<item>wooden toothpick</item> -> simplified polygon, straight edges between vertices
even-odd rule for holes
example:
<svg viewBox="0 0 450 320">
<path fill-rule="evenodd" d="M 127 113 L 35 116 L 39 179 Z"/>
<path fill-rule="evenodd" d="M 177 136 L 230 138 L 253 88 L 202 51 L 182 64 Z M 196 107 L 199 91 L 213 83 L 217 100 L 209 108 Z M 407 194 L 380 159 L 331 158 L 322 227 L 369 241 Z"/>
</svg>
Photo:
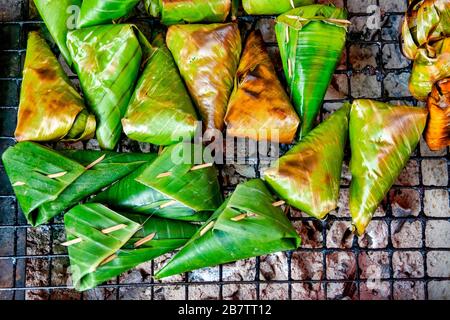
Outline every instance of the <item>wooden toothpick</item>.
<svg viewBox="0 0 450 320">
<path fill-rule="evenodd" d="M 106 156 L 106 154 L 103 155 L 99 158 L 84 168 L 87 170 L 91 169 L 92 168 L 96 165 L 102 161 L 103 161 Z"/>
<path fill-rule="evenodd" d="M 166 203 L 161 205 L 160 208 L 161 209 L 171 206 L 177 203 L 177 201 L 176 200 L 172 200 Z"/>
<path fill-rule="evenodd" d="M 128 226 L 124 224 L 120 224 L 115 226 L 113 226 L 102 230 L 100 231 L 104 234 L 109 234 L 119 230 L 121 230 L 127 227 Z M 62 246 L 66 246 L 67 247 L 81 242 L 84 240 L 81 238 L 75 238 L 75 239 L 61 243 Z"/>
<path fill-rule="evenodd" d="M 135 248 L 139 247 L 144 244 L 154 239 L 156 235 L 156 233 L 151 233 L 151 234 L 143 238 L 135 243 L 134 246 Z"/>
<path fill-rule="evenodd" d="M 52 179 L 56 178 L 61 177 L 67 174 L 67 171 L 63 171 L 65 172 L 54 173 L 56 174 L 50 174 L 46 176 L 51 179 Z"/>
</svg>

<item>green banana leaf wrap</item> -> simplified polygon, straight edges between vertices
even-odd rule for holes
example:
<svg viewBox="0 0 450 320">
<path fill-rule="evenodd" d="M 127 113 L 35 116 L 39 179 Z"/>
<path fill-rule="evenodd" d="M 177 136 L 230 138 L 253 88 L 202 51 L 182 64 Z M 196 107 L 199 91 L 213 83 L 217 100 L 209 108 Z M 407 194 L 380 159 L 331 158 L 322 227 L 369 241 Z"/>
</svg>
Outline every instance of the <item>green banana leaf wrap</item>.
<svg viewBox="0 0 450 320">
<path fill-rule="evenodd" d="M 229 100 L 225 121 L 228 136 L 247 137 L 255 140 L 272 141 L 290 144 L 295 137 L 299 123 L 299 119 L 277 75 L 274 67 L 266 48 L 260 31 L 253 31 L 248 37 L 240 62 L 235 79 L 234 89 Z"/>
<path fill-rule="evenodd" d="M 233 23 L 228 24 L 190 25 L 177 25 L 169 27 L 167 35 L 167 44 L 174 57 L 183 78 L 204 122 L 206 129 L 217 129 L 222 132 L 224 125 L 224 118 L 228 102 L 233 86 L 234 78 L 238 65 L 242 48 L 240 33 L 237 24 Z"/>
<path fill-rule="evenodd" d="M 313 128 L 326 92 L 330 84 L 333 74 L 340 59 L 345 46 L 348 21 L 344 19 L 348 16 L 345 10 L 329 5 L 311 5 L 294 9 L 278 17 L 276 21 L 275 30 L 285 73 L 292 102 L 301 119 L 301 127 L 299 133 L 300 140 Z"/>
<path fill-rule="evenodd" d="M 166 25 L 170 25 L 184 23 L 193 23 L 206 22 L 213 23 L 224 22 L 230 13 L 232 5 L 232 0 L 211 0 L 207 1 L 201 0 L 145 0 L 145 3 L 147 11 L 152 17 L 160 18 L 162 23 Z"/>
<path fill-rule="evenodd" d="M 193 270 L 280 251 L 293 250 L 300 246 L 301 240 L 296 231 L 281 209 L 272 205 L 275 200 L 261 179 L 255 179 L 239 185 L 234 192 L 181 250 L 173 259 L 154 276 L 158 279 Z"/>
<path fill-rule="evenodd" d="M 427 116 L 427 110 L 423 108 L 406 106 L 396 106 L 369 100 L 356 100 L 351 107 L 349 133 L 352 156 L 350 164 L 352 179 L 350 190 L 350 211 L 355 230 L 359 235 L 363 234 L 375 211 L 407 163 L 411 154 L 416 148 L 426 124 Z"/>
<path fill-rule="evenodd" d="M 177 202 L 167 207 L 160 206 L 168 203 L 174 199 L 154 189 L 136 181 L 136 178 L 140 176 L 147 168 L 147 166 L 141 166 L 141 167 L 116 183 L 106 190 L 100 193 L 93 198 L 90 202 L 103 203 L 108 205 L 108 206 L 118 210 L 143 214 L 154 215 L 165 218 L 188 221 L 196 221 L 200 222 L 205 221 L 209 218 L 213 210 L 209 211 L 197 212 L 191 208 L 179 202 Z M 217 206 L 221 205 L 218 202 Z"/>
<path fill-rule="evenodd" d="M 131 153 L 121 154 L 110 152 L 86 151 L 67 151 L 59 153 L 48 148 L 31 142 L 23 142 L 7 149 L 3 156 L 3 162 L 9 178 L 12 184 L 20 206 L 28 222 L 33 226 L 37 226 L 47 222 L 56 215 L 77 204 L 82 200 L 108 186 L 152 160 L 156 156 L 151 154 L 135 154 Z"/>
<path fill-rule="evenodd" d="M 183 246 L 195 233 L 199 227 L 189 223 L 133 214 L 119 214 L 99 204 L 89 204 L 76 207 L 65 216 L 65 223 L 68 240 L 82 238 L 81 242 L 69 246 L 69 255 L 75 288 L 81 292 L 95 287 L 137 266 Z M 124 223 L 128 228 L 105 235 L 100 230 Z M 152 239 L 141 244 L 138 242 L 150 236 Z M 112 260 L 102 264 L 109 256 Z"/>
<path fill-rule="evenodd" d="M 414 62 L 409 83 L 409 88 L 412 95 L 417 99 L 425 102 L 432 90 L 433 86 L 437 81 L 450 77 L 450 38 L 446 38 L 438 41 L 431 46 L 419 49 Z"/>
<path fill-rule="evenodd" d="M 314 4 L 315 0 L 276 0 L 278 1 L 270 0 L 243 0 L 242 2 L 245 12 L 250 15 L 276 15 L 284 13 L 294 8 L 302 6 Z"/>
<path fill-rule="evenodd" d="M 405 56 L 413 61 L 416 57 L 420 48 L 427 46 L 428 44 L 446 37 L 450 36 L 450 2 L 447 0 L 416 0 L 410 1 L 402 26 L 402 49 Z"/>
<path fill-rule="evenodd" d="M 218 172 L 216 168 L 212 166 L 203 168 L 199 170 L 192 170 L 202 163 L 196 163 L 197 156 L 203 154 L 203 146 L 189 143 L 180 143 L 165 148 L 158 158 L 153 161 L 136 179 L 136 181 L 158 191 L 173 200 L 197 212 L 206 211 L 215 211 L 221 204 L 223 199 L 218 180 Z"/>
<path fill-rule="evenodd" d="M 265 180 L 277 194 L 289 204 L 306 213 L 319 219 L 323 219 L 328 213 L 336 208 L 338 204 L 341 174 L 345 146 L 347 141 L 350 105 L 345 105 L 312 131 L 301 141 L 275 163 L 272 167 L 265 171 L 264 176 Z"/>
<path fill-rule="evenodd" d="M 68 34 L 68 45 L 88 105 L 96 115 L 97 121 L 97 127 L 96 136 L 101 148 L 106 149 L 114 149 L 120 137 L 122 130 L 121 120 L 125 114 L 138 75 L 142 59 L 149 50 L 149 44 L 141 33 L 133 25 L 108 25 L 93 27 L 72 31 Z"/>
<path fill-rule="evenodd" d="M 73 141 L 91 139 L 95 133 L 96 123 L 95 116 L 87 112 L 82 98 L 73 86 L 46 42 L 38 32 L 30 32 L 28 36 L 27 51 L 24 67 L 16 131 L 15 136 L 17 141 L 36 141 L 43 142 L 64 140 Z"/>
<path fill-rule="evenodd" d="M 48 30 L 69 66 L 72 66 L 72 59 L 66 43 L 67 34 L 71 25 L 75 28 L 77 15 L 76 16 L 77 11 L 81 5 L 82 0 L 34 0 L 35 5 Z"/>
<path fill-rule="evenodd" d="M 112 21 L 128 15 L 139 2 L 141 0 L 83 0 L 77 24 L 77 28 L 84 28 L 98 25 L 111 23 Z"/>
<path fill-rule="evenodd" d="M 122 123 L 125 134 L 130 138 L 138 141 L 151 143 L 157 145 L 170 145 L 185 140 L 190 140 L 194 135 L 198 124 L 196 112 L 189 95 L 170 52 L 164 44 L 164 40 L 158 37 L 153 43 L 154 50 L 138 82 Z"/>
</svg>

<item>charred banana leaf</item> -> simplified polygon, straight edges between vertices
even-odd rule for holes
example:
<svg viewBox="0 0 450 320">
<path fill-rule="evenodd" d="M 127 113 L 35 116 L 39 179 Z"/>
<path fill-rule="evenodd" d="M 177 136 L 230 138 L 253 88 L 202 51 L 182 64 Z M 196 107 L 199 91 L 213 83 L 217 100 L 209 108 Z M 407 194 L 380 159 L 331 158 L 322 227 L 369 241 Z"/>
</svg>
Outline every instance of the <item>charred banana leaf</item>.
<svg viewBox="0 0 450 320">
<path fill-rule="evenodd" d="M 340 59 L 345 45 L 347 28 L 348 24 L 346 11 L 331 5 L 311 5 L 294 9 L 285 13 L 277 18 L 275 29 L 278 43 L 291 98 L 294 106 L 301 119 L 301 129 L 299 133 L 300 140 L 310 132 L 315 124 L 320 108 L 336 67 Z"/>
<path fill-rule="evenodd" d="M 276 0 L 278 1 L 270 0 L 243 0 L 242 2 L 244 10 L 247 14 L 254 15 L 275 15 L 284 13 L 294 8 L 307 5 L 310 5 L 314 3 L 314 0 Z"/>
<path fill-rule="evenodd" d="M 227 126 L 227 133 L 232 136 L 251 138 L 255 140 L 271 140 L 282 143 L 290 144 L 295 137 L 299 123 L 299 119 L 289 100 L 288 96 L 278 78 L 259 31 L 250 34 L 245 47 L 236 76 L 234 89 L 229 102 L 225 122 Z"/>
<path fill-rule="evenodd" d="M 341 173 L 344 155 L 344 151 L 347 139 L 350 105 L 346 105 L 337 111 L 315 129 L 265 172 L 264 178 L 277 194 L 289 204 L 306 213 L 319 219 L 323 219 L 328 213 L 336 208 L 338 204 Z"/>
<path fill-rule="evenodd" d="M 194 136 L 197 126 L 197 115 L 189 95 L 170 52 L 165 45 L 163 39 L 159 37 L 153 43 L 153 52 L 138 82 L 126 114 L 122 121 L 124 131 L 128 137 L 134 140 L 160 145 L 170 145 L 185 140 L 189 140 Z"/>
<path fill-rule="evenodd" d="M 24 68 L 17 124 L 15 135 L 17 141 L 37 141 L 42 142 L 64 140 L 73 141 L 90 139 L 94 136 L 96 124 L 95 116 L 87 112 L 82 98 L 73 86 L 56 58 L 45 41 L 38 32 L 29 32 L 27 50 Z"/>
<path fill-rule="evenodd" d="M 68 31 L 74 29 L 76 25 L 77 13 L 83 0 L 34 0 L 35 5 L 47 28 L 69 66 L 72 66 L 72 60 L 66 42 Z"/>
<path fill-rule="evenodd" d="M 211 23 L 224 22 L 229 15 L 232 5 L 232 0 L 212 0 L 208 1 L 200 0 L 180 0 L 176 1 L 170 0 L 145 0 L 146 9 L 151 16 L 160 18 L 162 23 L 166 25 L 180 24 L 185 22 L 190 23 L 207 22 Z"/>
<path fill-rule="evenodd" d="M 443 40 L 438 41 L 431 46 L 419 49 L 413 65 L 409 86 L 410 91 L 415 98 L 425 102 L 428 96 L 431 91 L 433 86 L 438 81 L 450 77 L 450 38 L 446 38 Z"/>
<path fill-rule="evenodd" d="M 121 120 L 125 114 L 139 71 L 142 59 L 149 51 L 149 44 L 143 35 L 132 25 L 108 25 L 86 28 L 73 31 L 68 34 L 68 46 L 88 105 L 96 115 L 97 121 L 97 129 L 96 136 L 102 149 L 113 149 L 119 140 L 122 129 Z"/>
<path fill-rule="evenodd" d="M 240 34 L 237 24 L 233 23 L 228 24 L 192 25 L 176 25 L 169 28 L 167 35 L 167 44 L 174 57 L 183 78 L 204 122 L 206 129 L 214 129 L 223 130 L 225 115 L 229 97 L 232 91 L 234 78 L 238 65 L 242 47 Z"/>
<path fill-rule="evenodd" d="M 65 223 L 68 240 L 81 239 L 81 241 L 72 245 L 68 248 L 74 285 L 77 290 L 84 291 L 95 287 L 139 265 L 183 246 L 197 231 L 198 227 L 189 223 L 131 214 L 119 214 L 99 204 L 88 204 L 75 207 L 65 217 Z M 105 235 L 102 231 L 121 226 L 124 228 Z"/>
<path fill-rule="evenodd" d="M 402 27 L 402 47 L 404 55 L 413 61 L 416 57 L 420 48 L 426 47 L 427 45 L 450 35 L 450 2 L 447 0 L 414 0 L 410 2 Z"/>
<path fill-rule="evenodd" d="M 433 88 L 427 102 L 427 106 L 429 113 L 429 117 L 424 137 L 430 149 L 436 151 L 444 148 L 450 145 L 450 78 L 446 78 L 436 83 Z"/>
<path fill-rule="evenodd" d="M 352 177 L 350 189 L 350 212 L 355 230 L 359 235 L 363 234 L 375 211 L 407 163 L 411 154 L 416 148 L 426 124 L 427 112 L 425 108 L 402 106 L 394 106 L 379 102 L 368 100 L 356 100 L 351 107 L 349 131 L 352 156 L 350 166 Z"/>
<path fill-rule="evenodd" d="M 78 28 L 84 28 L 98 25 L 111 23 L 112 21 L 128 15 L 139 2 L 139 0 L 83 0 L 77 24 Z"/>
</svg>

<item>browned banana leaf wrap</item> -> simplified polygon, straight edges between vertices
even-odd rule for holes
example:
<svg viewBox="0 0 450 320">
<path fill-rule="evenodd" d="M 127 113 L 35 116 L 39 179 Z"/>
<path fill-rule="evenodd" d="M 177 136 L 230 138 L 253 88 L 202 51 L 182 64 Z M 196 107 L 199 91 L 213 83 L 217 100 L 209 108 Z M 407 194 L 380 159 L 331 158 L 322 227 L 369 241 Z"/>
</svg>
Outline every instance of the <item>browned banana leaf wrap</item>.
<svg viewBox="0 0 450 320">
<path fill-rule="evenodd" d="M 234 78 L 238 65 L 242 48 L 240 33 L 237 24 L 233 23 L 226 24 L 213 24 L 205 25 L 199 24 L 170 26 L 167 35 L 167 44 L 174 57 L 182 76 L 195 103 L 198 108 L 206 129 L 217 129 L 222 131 L 224 126 L 224 118 L 228 102 L 233 86 Z"/>
<path fill-rule="evenodd" d="M 429 113 L 429 117 L 425 133 L 425 139 L 430 149 L 434 151 L 437 151 L 450 145 L 450 78 L 448 78 L 440 81 L 435 84 L 431 93 L 428 99 L 427 106 Z"/>
<path fill-rule="evenodd" d="M 341 174 L 345 146 L 347 141 L 350 105 L 346 104 L 312 131 L 286 154 L 277 161 L 272 167 L 265 171 L 264 178 L 276 193 L 289 204 L 318 219 L 323 219 L 328 213 L 336 208 L 338 204 Z"/>
<path fill-rule="evenodd" d="M 446 0 L 414 0 L 409 2 L 409 6 L 402 27 L 402 47 L 404 55 L 411 60 L 415 59 L 418 53 L 419 48 L 426 46 L 430 43 L 448 36 L 450 36 L 450 1 Z"/>
<path fill-rule="evenodd" d="M 230 136 L 247 137 L 256 140 L 273 140 L 277 142 L 289 144 L 294 138 L 300 122 L 299 118 L 290 102 L 289 98 L 278 78 L 259 31 L 255 31 L 250 34 L 247 41 L 236 76 L 234 89 L 229 102 L 225 122 L 227 126 L 227 132 Z"/>
<path fill-rule="evenodd" d="M 73 86 L 46 42 L 38 32 L 30 32 L 29 35 L 23 77 L 17 123 L 15 134 L 17 141 L 32 141 L 45 142 L 63 140 L 74 141 L 92 138 L 95 134 L 96 122 L 94 115 L 88 113 L 84 105 L 83 99 Z"/>
<path fill-rule="evenodd" d="M 352 177 L 350 189 L 350 211 L 354 228 L 358 235 L 363 234 L 377 208 L 407 163 L 411 154 L 416 148 L 426 124 L 427 112 L 425 108 L 405 106 L 395 106 L 384 103 L 368 100 L 356 100 L 351 107 L 349 131 L 352 156 L 350 166 Z"/>
<path fill-rule="evenodd" d="M 418 100 L 425 101 L 430 93 L 435 82 L 450 77 L 450 38 L 446 38 L 438 41 L 431 46 L 419 49 L 418 53 L 414 62 L 410 80 L 409 87 L 412 95 Z"/>
</svg>

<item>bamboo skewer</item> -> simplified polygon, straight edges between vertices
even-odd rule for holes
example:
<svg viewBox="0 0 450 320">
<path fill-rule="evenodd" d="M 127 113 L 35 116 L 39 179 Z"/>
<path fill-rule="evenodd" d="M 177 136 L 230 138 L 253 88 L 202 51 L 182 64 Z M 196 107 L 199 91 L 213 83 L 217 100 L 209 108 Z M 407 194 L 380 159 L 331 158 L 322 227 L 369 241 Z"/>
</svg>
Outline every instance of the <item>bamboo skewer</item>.
<svg viewBox="0 0 450 320">
<path fill-rule="evenodd" d="M 134 244 L 134 247 L 137 248 L 146 243 L 154 239 L 156 235 L 156 233 L 151 233 L 151 234 L 141 239 Z"/>
<path fill-rule="evenodd" d="M 157 176 L 158 180 L 160 178 L 171 176 L 173 174 L 170 172 L 164 172 L 166 173 L 162 173 Z"/>
<path fill-rule="evenodd" d="M 212 163 L 207 163 L 205 164 L 197 165 L 191 168 L 189 171 L 195 171 L 211 167 L 215 164 Z M 157 179 L 170 176 L 172 175 L 172 172 L 169 171 L 167 172 L 162 173 L 156 176 Z"/>
<path fill-rule="evenodd" d="M 56 174 L 50 174 L 46 176 L 51 179 L 52 179 L 56 178 L 61 177 L 67 174 L 67 171 L 63 171 L 65 172 L 54 173 Z"/>
<path fill-rule="evenodd" d="M 160 209 L 164 209 L 165 208 L 173 205 L 177 203 L 177 201 L 176 200 L 172 200 L 166 203 L 161 205 L 160 208 Z"/>
<path fill-rule="evenodd" d="M 112 261 L 118 257 L 117 254 L 114 254 L 108 257 L 99 264 L 99 266 L 102 266 Z"/>
<path fill-rule="evenodd" d="M 215 222 L 213 221 L 212 221 L 206 225 L 200 232 L 200 236 L 202 236 L 211 229 L 213 228 Z"/>
<path fill-rule="evenodd" d="M 102 230 L 100 231 L 104 234 L 109 234 L 119 230 L 121 230 L 127 227 L 128 226 L 124 224 L 120 224 L 115 226 L 113 226 Z M 62 246 L 66 246 L 67 247 L 81 242 L 84 240 L 81 238 L 75 238 L 75 239 L 61 243 Z"/>
<path fill-rule="evenodd" d="M 253 217 L 257 216 L 257 214 L 249 212 L 248 212 L 236 216 L 230 219 L 233 221 L 237 222 L 242 220 L 248 217 Z M 274 202 L 273 201 L 272 206 L 277 207 L 279 207 L 287 203 L 283 200 L 279 200 L 279 201 Z"/>
<path fill-rule="evenodd" d="M 106 156 L 106 154 L 103 155 L 99 158 L 87 166 L 86 165 L 85 170 L 88 170 L 92 168 L 96 165 L 102 161 L 103 161 Z"/>
<path fill-rule="evenodd" d="M 279 200 L 281 201 L 278 201 L 271 204 L 275 207 L 279 207 L 284 205 L 285 204 L 287 203 L 283 200 Z"/>
<path fill-rule="evenodd" d="M 18 181 L 16 182 L 12 185 L 13 187 L 26 185 L 26 183 L 21 181 Z"/>
</svg>

